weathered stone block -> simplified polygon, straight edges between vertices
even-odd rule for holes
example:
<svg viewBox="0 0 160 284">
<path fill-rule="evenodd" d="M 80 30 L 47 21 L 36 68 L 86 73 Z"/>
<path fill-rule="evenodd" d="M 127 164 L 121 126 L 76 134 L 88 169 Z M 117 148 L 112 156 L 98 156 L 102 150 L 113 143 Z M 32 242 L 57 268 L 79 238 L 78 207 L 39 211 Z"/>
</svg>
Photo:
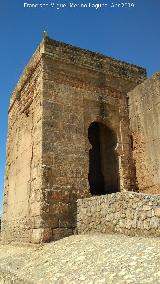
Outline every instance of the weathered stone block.
<svg viewBox="0 0 160 284">
<path fill-rule="evenodd" d="M 155 216 L 160 217 L 160 207 L 158 207 L 154 209 L 154 214 Z"/>
</svg>

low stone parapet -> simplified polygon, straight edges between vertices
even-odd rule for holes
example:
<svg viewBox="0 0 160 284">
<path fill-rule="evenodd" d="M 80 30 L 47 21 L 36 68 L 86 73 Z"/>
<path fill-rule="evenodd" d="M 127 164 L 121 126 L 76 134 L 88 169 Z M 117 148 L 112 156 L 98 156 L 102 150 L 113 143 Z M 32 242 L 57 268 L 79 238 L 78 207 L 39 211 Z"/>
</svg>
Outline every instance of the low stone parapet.
<svg viewBox="0 0 160 284">
<path fill-rule="evenodd" d="M 77 202 L 77 228 L 78 234 L 97 233 L 120 233 L 133 236 L 137 235 L 142 236 L 160 236 L 160 195 L 147 195 L 142 193 L 128 192 L 120 192 L 101 196 L 95 196 L 90 198 L 80 199 Z"/>
</svg>

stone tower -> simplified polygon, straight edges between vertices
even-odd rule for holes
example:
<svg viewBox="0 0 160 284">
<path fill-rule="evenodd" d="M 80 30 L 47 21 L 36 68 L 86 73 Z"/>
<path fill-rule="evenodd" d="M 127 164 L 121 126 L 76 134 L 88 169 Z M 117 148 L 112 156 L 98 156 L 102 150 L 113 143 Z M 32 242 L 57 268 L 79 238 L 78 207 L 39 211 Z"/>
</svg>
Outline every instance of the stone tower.
<svg viewBox="0 0 160 284">
<path fill-rule="evenodd" d="M 146 71 L 142 68 L 92 52 L 52 40 L 46 35 L 26 67 L 11 97 L 9 109 L 9 117 L 6 170 L 3 213 L 2 236 L 4 242 L 31 242 L 36 243 L 54 240 L 73 234 L 76 224 L 76 199 L 119 191 L 136 190 L 135 164 L 132 155 L 132 142 L 129 127 L 128 92 L 132 91 L 135 87 L 146 79 Z"/>
</svg>

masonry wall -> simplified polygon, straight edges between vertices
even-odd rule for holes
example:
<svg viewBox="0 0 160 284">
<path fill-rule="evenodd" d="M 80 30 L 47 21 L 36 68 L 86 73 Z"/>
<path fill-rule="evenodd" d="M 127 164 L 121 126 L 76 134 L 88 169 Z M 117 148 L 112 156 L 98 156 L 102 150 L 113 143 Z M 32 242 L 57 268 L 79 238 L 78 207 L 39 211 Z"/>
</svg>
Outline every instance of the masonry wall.
<svg viewBox="0 0 160 284">
<path fill-rule="evenodd" d="M 102 196 L 98 196 L 77 201 L 77 226 L 78 234 L 84 234 L 107 233 L 120 233 L 132 236 L 151 236 L 160 237 L 160 230 L 159 226 L 160 220 L 160 195 L 148 195 L 140 193 L 128 192 L 120 192 L 108 195 Z"/>
<path fill-rule="evenodd" d="M 160 114 L 160 73 L 154 74 L 154 76 L 138 86 L 128 94 L 129 100 L 129 108 L 130 124 L 131 132 L 133 143 L 132 147 L 133 149 L 133 155 L 136 172 L 137 186 L 140 192 L 148 193 L 153 194 L 160 194 Z"/>
<path fill-rule="evenodd" d="M 42 111 L 41 107 L 42 87 L 42 66 L 38 52 L 35 56 L 34 62 L 32 62 L 32 72 L 29 77 L 26 78 L 26 74 L 22 76 L 11 98 L 8 119 L 8 131 L 6 163 L 5 184 L 3 207 L 2 230 L 2 238 L 4 242 L 31 242 L 35 242 L 36 238 L 35 228 L 40 225 L 41 221 L 40 214 L 41 202 L 42 198 L 41 193 L 41 173 L 42 131 Z M 27 69 L 26 73 L 31 71 Z"/>
<path fill-rule="evenodd" d="M 135 186 L 134 173 L 133 175 L 129 130 L 129 121 L 127 99 L 127 92 L 130 90 L 145 78 L 145 71 L 136 67 L 130 66 L 99 55 L 51 40 L 47 38 L 44 45 L 43 64 L 43 94 L 42 149 L 42 158 L 43 170 L 42 177 L 43 183 L 42 187 L 44 199 L 43 217 L 47 240 L 53 240 L 72 234 L 76 226 L 76 202 L 77 198 L 82 198 L 91 196 L 88 179 L 89 167 L 89 151 L 92 147 L 88 139 L 88 129 L 91 123 L 97 121 L 114 130 L 117 137 L 117 147 L 116 151 L 119 161 L 120 190 L 129 190 Z"/>
<path fill-rule="evenodd" d="M 91 197 L 91 192 L 88 178 L 90 161 L 89 154 L 92 147 L 88 138 L 88 129 L 93 122 L 97 122 L 113 131 L 116 137 L 116 144 L 113 151 L 118 160 L 118 172 L 120 183 L 119 191 L 136 190 L 134 166 L 132 159 L 131 143 L 129 131 L 129 119 L 127 93 L 140 83 L 147 77 L 145 69 L 98 54 L 55 41 L 45 37 L 25 69 L 12 95 L 9 111 L 9 125 L 7 147 L 7 155 L 3 215 L 2 233 L 4 241 L 17 241 L 38 243 L 58 239 L 73 234 L 76 226 L 76 200 L 80 198 Z"/>
</svg>

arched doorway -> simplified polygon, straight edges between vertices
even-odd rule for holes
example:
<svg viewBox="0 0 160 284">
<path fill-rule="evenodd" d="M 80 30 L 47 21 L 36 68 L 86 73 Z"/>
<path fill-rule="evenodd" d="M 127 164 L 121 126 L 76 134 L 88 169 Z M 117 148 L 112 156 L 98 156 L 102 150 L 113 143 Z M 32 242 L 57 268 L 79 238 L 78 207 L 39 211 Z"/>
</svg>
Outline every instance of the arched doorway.
<svg viewBox="0 0 160 284">
<path fill-rule="evenodd" d="M 88 133 L 88 138 L 90 143 L 92 147 L 89 152 L 89 172 L 88 177 L 90 189 L 92 195 L 100 195 L 107 194 L 119 191 L 119 170 L 118 157 L 115 148 L 117 144 L 117 138 L 115 132 L 111 129 L 107 127 L 103 124 L 98 122 L 94 122 L 89 126 Z"/>
</svg>

